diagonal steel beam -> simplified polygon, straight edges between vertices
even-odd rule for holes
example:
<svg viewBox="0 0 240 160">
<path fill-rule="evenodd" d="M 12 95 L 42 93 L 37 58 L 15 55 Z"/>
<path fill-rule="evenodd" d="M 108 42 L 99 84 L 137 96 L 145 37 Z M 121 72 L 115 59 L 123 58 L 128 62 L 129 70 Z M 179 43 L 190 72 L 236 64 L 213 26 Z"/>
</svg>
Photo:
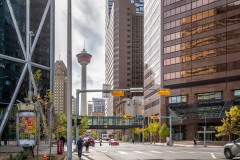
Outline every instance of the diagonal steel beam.
<svg viewBox="0 0 240 160">
<path fill-rule="evenodd" d="M 30 51 L 30 58 L 31 58 L 35 48 L 37 42 L 42 29 L 44 23 L 49 9 L 50 7 L 51 1 L 53 0 L 48 0 L 48 3 L 47 4 L 43 15 L 39 26 L 37 32 L 36 36 L 35 36 L 33 44 Z"/>
<path fill-rule="evenodd" d="M 14 26 L 17 33 L 18 39 L 23 53 L 26 61 L 27 58 L 26 53 L 26 51 L 24 47 L 23 41 L 21 36 L 17 22 L 14 14 L 12 6 L 10 2 L 10 0 L 6 0 L 10 13 L 11 17 L 13 21 Z"/>
<path fill-rule="evenodd" d="M 8 106 L 4 116 L 1 124 L 0 125 L 0 138 L 2 134 L 5 126 L 6 125 L 9 114 L 12 109 L 12 107 L 17 96 L 18 92 L 20 88 L 25 75 L 27 70 L 27 65 L 26 63 L 23 69 L 22 73 L 20 77 L 15 90 L 12 97 L 10 102 Z"/>
<path fill-rule="evenodd" d="M 22 63 L 26 63 L 26 60 L 21 59 L 9 56 L 2 54 L 0 54 L 0 58 L 8 60 L 17 62 Z"/>
</svg>

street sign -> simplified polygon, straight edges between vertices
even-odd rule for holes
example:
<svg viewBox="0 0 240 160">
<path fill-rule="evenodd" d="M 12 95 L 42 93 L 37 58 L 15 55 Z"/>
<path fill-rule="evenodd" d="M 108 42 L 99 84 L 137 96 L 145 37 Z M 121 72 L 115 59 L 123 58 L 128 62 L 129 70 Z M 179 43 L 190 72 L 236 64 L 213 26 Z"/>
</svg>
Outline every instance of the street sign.
<svg viewBox="0 0 240 160">
<path fill-rule="evenodd" d="M 153 120 L 159 119 L 158 116 L 151 116 L 149 117 Z"/>
<path fill-rule="evenodd" d="M 158 95 L 169 96 L 170 94 L 170 89 L 161 89 L 163 90 L 158 90 Z"/>
<path fill-rule="evenodd" d="M 132 118 L 132 115 L 130 114 L 124 114 L 124 116 L 122 117 L 127 118 Z"/>
<path fill-rule="evenodd" d="M 121 90 L 117 91 L 113 91 L 111 92 L 112 96 L 124 96 L 124 91 L 119 91 Z"/>
</svg>

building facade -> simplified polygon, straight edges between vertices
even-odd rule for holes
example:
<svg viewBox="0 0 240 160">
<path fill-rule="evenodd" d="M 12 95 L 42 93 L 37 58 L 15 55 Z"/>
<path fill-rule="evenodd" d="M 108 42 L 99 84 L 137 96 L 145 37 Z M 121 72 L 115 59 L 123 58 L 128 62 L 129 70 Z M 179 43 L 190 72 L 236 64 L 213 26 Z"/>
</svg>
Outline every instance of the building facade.
<svg viewBox="0 0 240 160">
<path fill-rule="evenodd" d="M 11 138 L 10 134 L 16 134 L 15 127 L 11 129 L 12 133 L 7 133 L 8 127 L 6 130 L 5 126 L 9 127 L 10 125 L 5 124 L 9 124 L 8 120 L 15 122 L 16 103 L 23 102 L 26 97 L 37 89 L 34 87 L 36 86 L 35 81 L 31 83 L 31 79 L 36 70 L 40 69 L 42 74 L 41 89 L 38 88 L 41 95 L 45 94 L 47 89 L 53 90 L 54 44 L 54 1 L 44 0 L 30 1 L 21 0 L 19 1 L 10 1 L 0 0 L 0 67 L 0 137 L 8 134 Z M 4 130 L 5 128 L 5 132 L 3 135 Z"/>
<path fill-rule="evenodd" d="M 106 64 L 105 73 L 105 80 L 106 84 L 110 84 L 113 89 L 138 88 L 143 87 L 143 4 L 143 0 L 106 0 L 106 42 L 105 46 L 106 50 L 105 57 Z M 132 98 L 132 96 L 141 96 L 143 93 L 137 93 L 125 92 L 125 96 L 120 98 L 118 97 L 113 97 L 109 98 L 106 104 L 107 112 L 108 117 L 116 114 L 114 106 L 119 102 L 121 98 Z"/>
<path fill-rule="evenodd" d="M 160 64 L 160 87 L 171 89 L 171 96 L 158 98 L 160 106 L 159 115 L 173 115 L 173 138 L 181 140 L 191 140 L 195 137 L 200 140 L 203 140 L 203 128 L 206 127 L 206 138 L 213 141 L 222 139 L 215 137 L 216 131 L 215 126 L 221 125 L 221 120 L 225 115 L 225 110 L 229 110 L 231 106 L 235 105 L 239 106 L 240 78 L 240 51 L 239 44 L 240 32 L 239 28 L 240 22 L 240 17 L 239 13 L 240 5 L 240 0 L 199 0 L 195 1 L 187 0 L 175 0 L 173 1 L 165 0 L 160 2 L 159 10 L 161 15 L 159 19 L 161 23 L 157 28 L 162 28 L 160 31 L 160 52 L 158 60 Z M 151 27 L 145 19 L 145 29 Z M 144 55 L 152 54 L 153 52 L 145 50 Z M 155 3 L 150 0 L 145 3 Z M 147 9 L 148 6 L 145 6 L 145 14 Z M 144 57 L 146 60 L 148 57 Z"/>
<path fill-rule="evenodd" d="M 66 66 L 63 61 L 59 60 L 58 59 L 55 63 L 54 74 L 54 107 L 55 113 L 63 113 L 67 114 L 67 83 L 66 79 L 67 75 L 67 70 Z"/>
</svg>

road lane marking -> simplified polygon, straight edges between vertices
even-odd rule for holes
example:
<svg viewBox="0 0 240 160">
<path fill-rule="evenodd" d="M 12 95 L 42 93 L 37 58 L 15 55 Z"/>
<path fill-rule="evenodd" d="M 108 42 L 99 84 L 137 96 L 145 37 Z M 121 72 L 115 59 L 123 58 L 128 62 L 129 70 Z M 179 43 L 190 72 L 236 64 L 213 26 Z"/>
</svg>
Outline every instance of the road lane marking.
<svg viewBox="0 0 240 160">
<path fill-rule="evenodd" d="M 215 156 L 212 152 L 211 154 L 212 158 L 215 159 L 217 158 Z"/>
<path fill-rule="evenodd" d="M 132 152 L 139 153 L 147 155 L 152 156 L 152 155 L 142 152 L 138 151 L 134 151 Z"/>
<path fill-rule="evenodd" d="M 149 152 L 158 153 L 163 153 L 161 152 L 155 151 L 151 151 Z"/>
<path fill-rule="evenodd" d="M 107 151 L 100 151 L 103 152 L 109 152 Z"/>
<path fill-rule="evenodd" d="M 121 151 L 117 151 L 121 154 L 129 154 L 127 152 Z"/>
<path fill-rule="evenodd" d="M 176 153 L 178 152 L 170 151 L 165 151 L 168 152 L 172 153 Z"/>
</svg>

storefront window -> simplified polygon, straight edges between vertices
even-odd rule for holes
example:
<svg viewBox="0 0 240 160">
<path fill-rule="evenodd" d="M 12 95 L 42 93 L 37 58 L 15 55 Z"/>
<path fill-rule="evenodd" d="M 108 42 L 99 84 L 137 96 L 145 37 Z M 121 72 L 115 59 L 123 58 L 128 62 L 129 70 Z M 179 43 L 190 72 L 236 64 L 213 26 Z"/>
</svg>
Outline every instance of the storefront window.
<svg viewBox="0 0 240 160">
<path fill-rule="evenodd" d="M 240 97 L 240 90 L 234 90 L 234 97 Z"/>
</svg>

